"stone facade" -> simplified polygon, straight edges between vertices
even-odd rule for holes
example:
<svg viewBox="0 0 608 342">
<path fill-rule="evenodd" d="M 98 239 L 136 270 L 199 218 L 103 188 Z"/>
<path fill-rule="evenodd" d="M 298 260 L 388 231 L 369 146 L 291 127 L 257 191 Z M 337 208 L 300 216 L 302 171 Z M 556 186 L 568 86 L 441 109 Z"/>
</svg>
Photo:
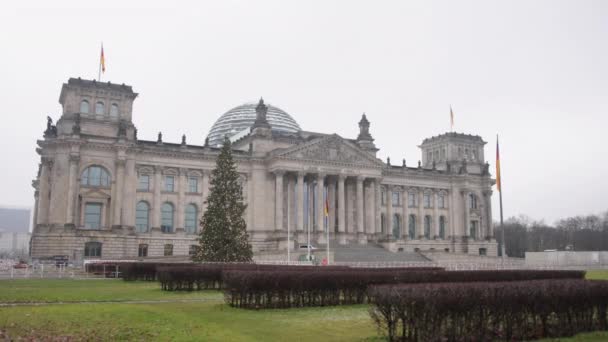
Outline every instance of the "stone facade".
<svg viewBox="0 0 608 342">
<path fill-rule="evenodd" d="M 364 115 L 359 124 L 360 133 L 356 139 L 347 139 L 334 134 L 324 134 L 304 131 L 290 132 L 275 130 L 266 118 L 268 107 L 260 100 L 250 132 L 233 137 L 234 156 L 243 187 L 243 194 L 248 206 L 246 216 L 248 231 L 255 251 L 279 251 L 307 241 L 308 231 L 315 244 L 326 244 L 328 226 L 330 243 L 349 244 L 378 243 L 393 251 L 438 250 L 462 253 L 496 255 L 496 242 L 493 237 L 491 202 L 493 180 L 488 172 L 483 153 L 485 143 L 480 137 L 455 133 L 447 133 L 426 140 L 421 144 L 422 160 L 414 167 L 383 162 L 376 157 L 377 149 L 369 129 L 370 123 Z M 59 100 L 64 110 L 55 126 L 50 118 L 43 139 L 38 141 L 41 160 L 37 178 L 32 182 L 35 189 L 35 222 L 31 252 L 33 257 L 65 255 L 72 259 L 178 255 L 187 255 L 192 245 L 196 245 L 198 221 L 205 209 L 205 199 L 209 192 L 209 178 L 219 151 L 217 146 L 187 144 L 184 136 L 181 143 L 163 143 L 161 133 L 156 141 L 139 141 L 132 117 L 132 105 L 137 95 L 130 86 L 98 82 L 72 78 L 63 86 Z"/>
</svg>

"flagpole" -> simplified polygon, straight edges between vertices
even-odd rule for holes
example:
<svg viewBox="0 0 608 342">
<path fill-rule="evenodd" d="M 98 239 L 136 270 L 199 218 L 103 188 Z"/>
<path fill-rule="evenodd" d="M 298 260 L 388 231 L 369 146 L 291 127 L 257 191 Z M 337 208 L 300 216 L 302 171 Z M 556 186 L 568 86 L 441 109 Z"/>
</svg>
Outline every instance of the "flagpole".
<svg viewBox="0 0 608 342">
<path fill-rule="evenodd" d="M 288 201 L 287 208 L 287 263 L 289 266 L 290 262 L 290 248 L 291 250 L 290 241 L 290 201 Z"/>
<path fill-rule="evenodd" d="M 326 222 L 327 236 L 327 265 L 329 265 L 329 260 L 330 250 L 329 252 L 330 245 L 329 236 L 330 238 L 329 229 L 330 231 L 329 222 L 329 218 L 328 214 L 325 218 Z M 329 208 L 328 206 L 328 210 L 329 212 Z"/>
<path fill-rule="evenodd" d="M 103 41 L 101 44 L 101 52 L 99 60 L 98 78 L 98 82 L 102 81 L 101 80 L 102 63 L 103 45 Z"/>
<path fill-rule="evenodd" d="M 506 247 L 505 232 L 503 218 L 503 212 L 502 189 L 502 172 L 500 168 L 500 164 L 499 141 L 499 137 L 497 133 L 496 147 L 497 179 L 497 188 L 499 192 L 500 221 L 501 233 L 501 238 L 502 242 L 501 246 L 502 252 L 501 254 L 503 263 L 504 263 L 506 255 Z"/>
<path fill-rule="evenodd" d="M 503 224 L 503 206 L 502 195 L 502 191 L 499 191 L 500 214 L 500 219 L 502 246 L 502 257 L 503 263 L 505 259 L 506 249 L 505 232 Z"/>
</svg>

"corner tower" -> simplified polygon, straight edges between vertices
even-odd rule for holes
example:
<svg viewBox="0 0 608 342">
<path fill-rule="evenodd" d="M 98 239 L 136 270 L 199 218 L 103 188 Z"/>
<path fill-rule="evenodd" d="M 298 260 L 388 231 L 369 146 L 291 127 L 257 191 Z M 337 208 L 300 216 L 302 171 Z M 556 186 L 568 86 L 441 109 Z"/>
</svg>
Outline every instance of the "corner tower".
<svg viewBox="0 0 608 342">
<path fill-rule="evenodd" d="M 486 143 L 480 136 L 453 132 L 443 134 L 425 139 L 419 147 L 422 153 L 422 165 L 426 168 L 435 168 L 441 170 L 449 169 L 453 172 L 466 172 L 480 174 L 484 172 L 485 165 L 484 148 Z"/>
<path fill-rule="evenodd" d="M 79 78 L 70 78 L 62 87 L 59 102 L 62 106 L 62 115 L 57 124 L 57 135 L 69 135 L 75 133 L 113 138 L 122 136 L 130 139 L 134 139 L 134 127 L 132 121 L 132 113 L 133 103 L 138 94 L 133 92 L 132 87 L 124 84 L 116 84 L 108 82 L 98 82 L 94 80 L 86 80 Z"/>
</svg>

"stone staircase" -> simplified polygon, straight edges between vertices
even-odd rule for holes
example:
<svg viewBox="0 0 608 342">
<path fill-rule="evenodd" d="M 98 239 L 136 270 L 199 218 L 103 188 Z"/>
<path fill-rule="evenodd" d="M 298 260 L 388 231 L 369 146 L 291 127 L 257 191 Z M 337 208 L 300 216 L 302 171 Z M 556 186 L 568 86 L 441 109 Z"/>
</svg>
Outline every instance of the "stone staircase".
<svg viewBox="0 0 608 342">
<path fill-rule="evenodd" d="M 375 263 L 427 263 L 431 264 L 430 260 L 419 253 L 413 252 L 391 252 L 378 245 L 372 244 L 360 245 L 356 244 L 346 245 L 347 246 L 339 245 L 330 245 L 330 249 L 334 254 L 334 262 L 352 262 Z M 325 245 L 318 245 L 319 248 L 325 249 Z"/>
</svg>

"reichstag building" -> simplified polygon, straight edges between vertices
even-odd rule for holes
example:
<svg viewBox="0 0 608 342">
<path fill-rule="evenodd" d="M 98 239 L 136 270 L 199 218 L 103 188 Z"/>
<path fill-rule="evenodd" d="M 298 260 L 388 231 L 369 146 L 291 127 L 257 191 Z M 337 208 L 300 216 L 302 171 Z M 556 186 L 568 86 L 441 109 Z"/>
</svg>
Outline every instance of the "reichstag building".
<svg viewBox="0 0 608 342">
<path fill-rule="evenodd" d="M 137 95 L 131 86 L 71 78 L 62 87 L 59 99 L 63 112 L 55 125 L 49 117 L 43 139 L 38 140 L 39 170 L 33 185 L 35 189 L 35 225 L 31 242 L 31 253 L 34 258 L 65 256 L 75 261 L 91 258 L 123 258 L 165 256 L 186 256 L 196 248 L 200 217 L 205 211 L 205 199 L 209 192 L 209 179 L 225 135 L 233 141 L 233 150 L 247 207 L 246 216 L 247 227 L 254 252 L 281 252 L 307 242 L 309 233 L 313 245 L 325 245 L 329 229 L 330 244 L 344 245 L 375 244 L 397 253 L 428 250 L 496 256 L 497 244 L 493 236 L 491 201 L 493 180 L 484 157 L 484 141 L 478 136 L 450 132 L 425 139 L 420 145 L 421 159 L 413 164 L 378 159 L 370 124 L 365 115 L 353 118 L 352 125 L 359 124 L 359 135 L 354 138 L 303 130 L 290 114 L 263 101 L 235 107 L 218 118 L 203 145 L 190 145 L 183 136 L 181 143 L 164 142 L 160 133 L 156 141 L 138 140 L 132 108 Z M 326 201 L 330 204 L 328 218 L 323 214 Z"/>
</svg>

